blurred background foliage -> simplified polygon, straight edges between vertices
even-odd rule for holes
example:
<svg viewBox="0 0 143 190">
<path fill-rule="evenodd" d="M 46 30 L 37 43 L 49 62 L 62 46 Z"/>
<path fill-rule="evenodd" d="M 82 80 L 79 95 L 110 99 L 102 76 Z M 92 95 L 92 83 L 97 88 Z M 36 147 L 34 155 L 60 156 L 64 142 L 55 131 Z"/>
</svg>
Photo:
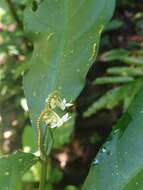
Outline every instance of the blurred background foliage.
<svg viewBox="0 0 143 190">
<path fill-rule="evenodd" d="M 117 2 L 116 10 L 113 18 L 106 28 L 102 36 L 100 48 L 98 57 L 96 61 L 90 69 L 87 76 L 85 87 L 77 99 L 76 104 L 77 109 L 75 122 L 71 119 L 70 126 L 65 126 L 64 131 L 59 129 L 58 136 L 54 137 L 56 138 L 49 165 L 47 180 L 47 190 L 78 190 L 86 177 L 89 169 L 90 164 L 94 157 L 114 126 L 116 122 L 121 115 L 126 110 L 141 87 L 143 74 L 143 0 L 121 0 Z M 33 9 L 36 9 L 37 5 L 41 1 L 23 0 L 1 0 L 0 3 L 0 154 L 8 154 L 18 150 L 22 150 L 26 152 L 36 152 L 36 147 L 35 132 L 31 126 L 28 115 L 28 109 L 22 86 L 22 78 L 24 73 L 28 71 L 28 66 L 27 61 L 31 55 L 32 51 L 32 45 L 23 32 L 23 12 L 26 6 L 32 3 Z M 29 170 L 23 177 L 23 184 L 21 189 L 28 190 L 37 188 L 39 179 L 39 165 L 37 164 Z"/>
</svg>

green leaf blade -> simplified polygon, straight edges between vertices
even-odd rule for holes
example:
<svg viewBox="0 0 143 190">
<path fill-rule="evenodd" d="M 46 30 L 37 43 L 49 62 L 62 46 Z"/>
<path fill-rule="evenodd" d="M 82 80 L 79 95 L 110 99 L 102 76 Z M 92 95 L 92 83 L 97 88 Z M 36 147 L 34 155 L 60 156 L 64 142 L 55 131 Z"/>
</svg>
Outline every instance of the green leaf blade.
<svg viewBox="0 0 143 190">
<path fill-rule="evenodd" d="M 32 154 L 26 153 L 18 152 L 14 154 L 13 155 L 0 157 L 0 189 L 7 190 L 16 190 L 20 182 L 22 177 L 27 170 L 38 161 L 38 158 L 36 157 Z"/>
<path fill-rule="evenodd" d="M 25 13 L 25 29 L 32 39 L 34 46 L 34 50 L 33 55 L 30 61 L 31 67 L 29 72 L 24 78 L 24 87 L 33 122 L 35 123 L 37 118 L 44 106 L 45 98 L 55 90 L 59 91 L 61 96 L 69 100 L 74 101 L 77 96 L 78 96 L 84 85 L 86 75 L 97 54 L 100 37 L 103 28 L 109 20 L 113 12 L 115 1 L 113 0 L 108 1 L 106 0 L 91 0 L 87 1 L 83 0 L 78 1 L 74 0 L 60 0 L 56 1 L 50 0 L 44 0 L 39 6 L 37 10 L 34 13 L 29 7 Z"/>
<path fill-rule="evenodd" d="M 91 166 L 91 169 L 84 186 L 83 190 L 102 190 L 104 189 L 109 190 L 113 189 L 120 190 L 129 190 L 133 189 L 140 190 L 143 188 L 142 184 L 143 178 L 142 172 L 143 166 L 143 155 L 142 146 L 143 140 L 142 136 L 143 132 L 143 103 L 142 99 L 143 95 L 143 91 L 142 88 L 140 92 L 135 99 L 127 113 L 122 118 L 119 122 L 116 129 L 113 132 L 110 140 L 105 143 L 104 148 L 101 149 L 96 158 L 96 162 Z"/>
</svg>

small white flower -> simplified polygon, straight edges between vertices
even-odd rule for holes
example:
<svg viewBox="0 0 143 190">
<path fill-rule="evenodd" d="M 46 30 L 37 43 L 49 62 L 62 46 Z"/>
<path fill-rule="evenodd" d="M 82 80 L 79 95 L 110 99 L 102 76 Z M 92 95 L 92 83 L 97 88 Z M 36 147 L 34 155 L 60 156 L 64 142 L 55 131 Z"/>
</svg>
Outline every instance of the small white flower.
<svg viewBox="0 0 143 190">
<path fill-rule="evenodd" d="M 61 109 L 64 110 L 67 108 L 72 106 L 74 104 L 70 103 L 67 103 L 66 99 L 64 98 L 61 103 L 60 106 Z"/>
<path fill-rule="evenodd" d="M 43 120 L 47 126 L 51 127 L 52 128 L 60 127 L 61 126 L 65 123 L 71 118 L 68 113 L 67 113 L 61 117 L 55 112 L 55 108 L 59 108 L 64 111 L 67 108 L 72 106 L 73 105 L 72 103 L 68 103 L 65 98 L 62 100 L 57 91 L 54 91 L 53 93 L 49 95 L 47 99 L 45 100 L 46 104 L 46 108 L 45 108 L 47 111 L 48 112 L 44 115 Z"/>
<path fill-rule="evenodd" d="M 59 126 L 61 126 L 65 123 L 71 118 L 67 112 L 65 115 L 64 115 L 60 118 L 59 118 L 58 122 L 54 124 L 53 122 L 53 126 L 51 123 L 51 128 L 61 127 Z"/>
<path fill-rule="evenodd" d="M 59 123 L 57 122 L 61 119 L 60 118 L 56 112 L 52 111 L 50 112 L 48 112 L 43 118 L 47 126 L 50 125 L 51 126 L 57 124 L 55 123 Z"/>
<path fill-rule="evenodd" d="M 47 107 L 48 106 L 52 109 L 56 109 L 54 108 L 58 107 L 62 110 L 66 110 L 65 109 L 72 106 L 73 104 L 72 103 L 68 103 L 65 98 L 62 100 L 57 91 L 55 91 L 50 95 L 49 95 L 47 99 L 44 101 L 47 103 Z"/>
</svg>

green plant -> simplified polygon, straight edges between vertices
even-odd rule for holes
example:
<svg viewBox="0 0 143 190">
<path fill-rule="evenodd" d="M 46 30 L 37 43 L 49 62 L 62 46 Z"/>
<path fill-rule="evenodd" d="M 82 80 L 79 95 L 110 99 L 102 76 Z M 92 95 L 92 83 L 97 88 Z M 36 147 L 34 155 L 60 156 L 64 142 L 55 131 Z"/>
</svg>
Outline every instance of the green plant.
<svg viewBox="0 0 143 190">
<path fill-rule="evenodd" d="M 141 149 L 142 141 L 142 119 L 143 121 L 142 112 L 143 107 L 142 102 L 143 93 L 142 88 L 128 110 L 123 116 L 107 141 L 103 146 L 98 154 L 91 167 L 91 169 L 84 186 L 83 189 L 94 189 L 95 186 L 98 189 L 123 189 L 127 190 L 140 189 L 143 187 L 142 180 L 143 175 L 142 172 L 143 161 L 142 160 L 142 147 Z"/>
<path fill-rule="evenodd" d="M 101 34 L 113 13 L 115 0 L 91 0 L 87 1 L 83 0 L 78 1 L 74 0 L 46 0 L 22 1 L 22 5 L 15 0 L 15 8 L 18 6 L 27 7 L 24 13 L 24 23 L 25 33 L 33 45 L 33 52 L 27 63 L 20 67 L 16 67 L 14 75 L 15 82 L 21 77 L 21 73 L 25 72 L 23 84 L 28 105 L 33 129 L 28 126 L 24 129 L 23 140 L 23 150 L 7 156 L 1 156 L 0 161 L 0 189 L 11 190 L 20 190 L 24 188 L 25 182 L 36 182 L 36 189 L 43 190 L 50 190 L 54 189 L 56 184 L 62 179 L 63 175 L 61 171 L 57 167 L 52 165 L 51 155 L 53 148 L 56 148 L 68 142 L 72 132 L 75 118 L 76 108 L 75 101 L 84 86 L 86 74 L 94 61 L 98 52 Z M 131 53 L 124 49 L 110 51 L 101 56 L 101 61 L 112 61 L 117 60 L 130 65 L 114 67 L 107 69 L 106 77 L 95 78 L 94 85 L 112 84 L 116 87 L 109 91 L 89 108 L 83 115 L 88 116 L 103 108 L 110 109 L 119 104 L 119 102 L 123 102 L 125 113 L 101 149 L 93 162 L 88 176 L 82 188 L 85 190 L 105 190 L 123 190 L 142 189 L 142 169 L 143 165 L 141 148 L 142 142 L 142 98 L 143 94 L 142 87 L 142 77 L 143 73 L 142 66 L 142 51 L 138 51 Z M 17 14 L 13 16 L 17 23 L 21 32 L 23 26 Z M 115 27 L 111 25 L 108 29 L 114 29 L 122 26 L 122 22 L 116 22 Z M 68 185 L 63 189 L 79 189 L 73 185 Z M 24 38 L 25 49 L 29 49 L 29 42 Z M 7 1 L 11 7 L 13 1 Z M 34 187 L 29 185 L 28 190 Z M 9 73 L 9 67 L 5 70 Z M 3 68 L 1 72 L 5 71 Z"/>
<path fill-rule="evenodd" d="M 116 106 L 122 103 L 123 103 L 123 110 L 126 111 L 133 99 L 136 95 L 142 86 L 143 68 L 143 62 L 142 51 L 140 50 L 133 51 L 129 51 L 122 49 L 117 49 L 115 50 L 111 50 L 105 53 L 103 53 L 99 59 L 110 64 L 112 62 L 118 61 L 120 64 L 120 66 L 113 66 L 115 67 L 109 66 L 109 67 L 106 72 L 106 76 L 97 77 L 93 82 L 93 85 L 113 85 L 113 88 L 109 90 L 93 103 L 84 113 L 85 117 L 89 116 L 96 113 L 98 111 L 102 109 L 112 109 Z"/>
<path fill-rule="evenodd" d="M 40 176 L 40 184 L 39 189 L 41 190 L 46 188 L 47 175 L 47 171 L 50 166 L 50 158 L 49 156 L 55 139 L 55 135 L 59 133 L 58 128 L 57 130 L 51 129 L 59 127 L 65 123 L 65 126 L 73 120 L 70 117 L 74 118 L 73 113 L 72 112 L 69 118 L 68 113 L 70 110 L 66 109 L 71 106 L 83 87 L 86 74 L 97 54 L 101 34 L 105 26 L 109 20 L 112 14 L 114 6 L 114 0 L 107 1 L 105 0 L 100 1 L 96 0 L 84 1 L 57 1 L 46 0 L 42 1 L 33 1 L 32 6 L 30 4 L 25 11 L 24 24 L 27 35 L 32 42 L 34 47 L 33 55 L 30 61 L 30 67 L 28 72 L 24 78 L 24 88 L 28 103 L 33 127 L 36 129 L 37 135 L 38 152 L 34 155 L 30 153 L 16 153 L 14 158 L 15 162 L 15 171 L 11 174 L 11 168 L 5 166 L 6 171 L 6 175 L 2 171 L 0 177 L 1 179 L 5 178 L 4 176 L 9 176 L 6 181 L 3 181 L 2 188 L 11 190 L 21 188 L 16 180 L 17 175 L 20 177 L 23 172 L 16 167 L 16 165 L 21 164 L 19 168 L 25 167 L 24 173 L 33 163 L 34 165 L 38 161 L 41 167 Z M 15 183 L 12 184 L 8 182 L 11 178 L 15 178 Z M 15 17 L 21 29 L 21 21 Z M 8 161 L 12 159 L 14 155 L 9 155 Z M 24 165 L 23 164 L 24 158 L 29 163 Z M 19 154 L 23 154 L 23 160 L 19 158 Z M 6 163 L 8 159 L 1 158 L 1 164 L 4 159 Z M 67 99 L 70 103 L 66 103 Z M 46 98 L 47 98 L 47 102 L 45 103 Z M 62 131 L 64 132 L 64 127 Z"/>
</svg>

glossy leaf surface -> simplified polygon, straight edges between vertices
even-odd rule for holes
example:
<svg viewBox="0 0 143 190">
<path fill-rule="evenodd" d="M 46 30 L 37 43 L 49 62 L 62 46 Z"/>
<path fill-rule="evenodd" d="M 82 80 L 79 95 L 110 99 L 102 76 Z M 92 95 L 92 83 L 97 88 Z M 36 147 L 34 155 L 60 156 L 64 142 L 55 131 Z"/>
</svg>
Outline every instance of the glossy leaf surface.
<svg viewBox="0 0 143 190">
<path fill-rule="evenodd" d="M 110 137 L 99 152 L 91 167 L 90 171 L 84 186 L 82 190 L 105 190 L 103 189 L 110 190 L 143 190 L 143 152 L 142 148 L 143 140 L 143 90 L 141 90 L 139 94 L 138 94 L 127 112 L 126 112 L 117 125 L 116 129 L 112 133 Z"/>
<path fill-rule="evenodd" d="M 78 96 L 84 85 L 86 75 L 89 68 L 95 59 L 98 48 L 100 36 L 104 27 L 111 17 L 114 9 L 115 0 L 75 0 L 43 0 L 35 11 L 30 7 L 25 10 L 25 30 L 33 43 L 34 49 L 32 57 L 29 63 L 31 66 L 29 71 L 24 78 L 24 87 L 32 119 L 34 123 L 42 110 L 44 106 L 46 97 L 55 90 L 58 90 L 63 98 L 74 101 L 77 96 Z"/>
</svg>

